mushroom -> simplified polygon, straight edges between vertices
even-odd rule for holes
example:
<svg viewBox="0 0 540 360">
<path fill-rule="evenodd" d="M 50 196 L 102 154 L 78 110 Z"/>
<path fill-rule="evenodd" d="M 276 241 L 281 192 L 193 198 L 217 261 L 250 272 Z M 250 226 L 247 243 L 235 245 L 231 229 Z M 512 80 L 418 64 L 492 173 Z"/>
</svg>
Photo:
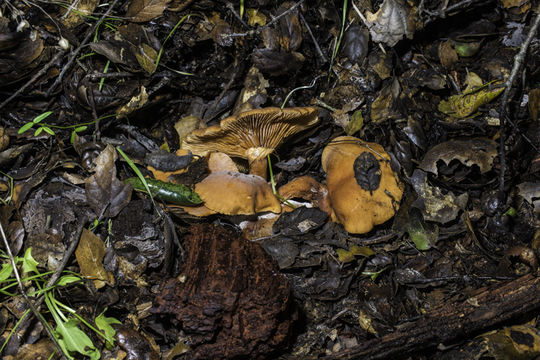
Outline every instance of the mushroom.
<svg viewBox="0 0 540 360">
<path fill-rule="evenodd" d="M 322 155 L 322 166 L 327 175 L 327 184 L 332 210 L 332 220 L 343 224 L 346 231 L 357 234 L 367 233 L 376 225 L 381 224 L 390 219 L 398 209 L 403 192 L 402 186 L 390 166 L 390 157 L 379 144 L 365 142 L 357 138 L 349 136 L 344 136 L 333 139 L 324 149 Z"/>
<path fill-rule="evenodd" d="M 195 186 L 195 191 L 204 202 L 204 206 L 214 212 L 229 215 L 250 215 L 268 211 L 280 214 L 281 210 L 280 202 L 274 195 L 271 188 L 265 180 L 259 176 L 227 171 L 221 171 L 209 175 L 203 180 Z"/>
<path fill-rule="evenodd" d="M 266 171 L 267 163 L 266 156 L 273 152 L 285 139 L 294 134 L 310 127 L 318 122 L 318 112 L 316 108 L 310 107 L 299 107 L 282 109 L 275 107 L 251 110 L 243 113 L 225 118 L 217 125 L 192 131 L 182 142 L 182 147 L 191 151 L 195 154 L 203 156 L 212 151 L 219 151 L 234 157 L 248 159 L 250 167 L 250 174 L 258 175 L 266 179 Z"/>
<path fill-rule="evenodd" d="M 214 172 L 224 171 L 239 172 L 238 167 L 231 158 L 231 157 L 224 153 L 220 152 L 213 152 L 208 155 L 207 159 L 208 169 L 210 173 L 216 173 Z"/>
<path fill-rule="evenodd" d="M 312 205 L 329 214 L 330 215 L 332 211 L 330 205 L 328 195 L 328 190 L 326 186 L 320 183 L 310 176 L 304 175 L 306 176 L 301 176 L 292 180 L 278 189 L 278 193 L 283 199 L 288 200 L 295 198 L 301 198 L 310 201 Z M 293 210 L 288 205 L 286 201 L 283 205 L 284 211 Z"/>
</svg>

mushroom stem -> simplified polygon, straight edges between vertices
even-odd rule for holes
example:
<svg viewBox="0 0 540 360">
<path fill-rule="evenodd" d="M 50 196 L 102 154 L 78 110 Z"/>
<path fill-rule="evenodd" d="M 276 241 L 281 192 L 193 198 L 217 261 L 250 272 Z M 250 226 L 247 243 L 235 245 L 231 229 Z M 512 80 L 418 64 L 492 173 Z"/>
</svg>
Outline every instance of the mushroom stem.
<svg viewBox="0 0 540 360">
<path fill-rule="evenodd" d="M 267 160 L 265 156 L 264 156 L 260 158 L 249 159 L 250 173 L 251 174 L 253 175 L 257 175 L 267 180 Z"/>
</svg>

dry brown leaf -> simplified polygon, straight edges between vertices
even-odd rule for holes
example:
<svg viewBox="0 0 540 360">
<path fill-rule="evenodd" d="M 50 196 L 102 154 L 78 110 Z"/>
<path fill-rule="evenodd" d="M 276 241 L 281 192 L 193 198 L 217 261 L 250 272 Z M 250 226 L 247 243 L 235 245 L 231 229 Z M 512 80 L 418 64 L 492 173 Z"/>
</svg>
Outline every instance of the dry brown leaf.
<svg viewBox="0 0 540 360">
<path fill-rule="evenodd" d="M 447 68 L 452 68 L 453 65 L 458 62 L 459 58 L 456 52 L 452 46 L 450 41 L 448 40 L 440 43 L 438 49 L 438 53 L 439 59 L 442 65 Z"/>
<path fill-rule="evenodd" d="M 497 156 L 497 144 L 492 140 L 485 138 L 477 138 L 466 140 L 452 140 L 438 144 L 431 148 L 426 154 L 419 167 L 424 170 L 438 175 L 437 162 L 442 161 L 448 166 L 452 160 L 457 160 L 466 166 L 470 167 L 476 164 L 480 169 L 481 173 L 485 173 L 491 170 L 494 158 Z"/>
<path fill-rule="evenodd" d="M 388 120 L 396 119 L 402 117 L 402 116 L 397 109 L 397 102 L 399 98 L 401 90 L 401 87 L 396 77 L 392 82 L 387 84 L 380 92 L 379 96 L 373 101 L 371 108 L 371 120 L 375 123 L 382 122 Z"/>
<path fill-rule="evenodd" d="M 156 50 L 146 43 L 142 43 L 139 47 L 139 52 L 134 54 L 139 64 L 147 73 L 151 74 L 155 72 L 156 68 L 156 62 L 158 54 Z"/>
<path fill-rule="evenodd" d="M 134 22 L 145 22 L 156 18 L 161 16 L 167 5 L 172 0 L 135 0 L 131 2 L 131 3 L 126 13 L 126 17 L 130 20 Z"/>
<path fill-rule="evenodd" d="M 81 24 L 86 20 L 86 16 L 92 15 L 93 12 L 99 3 L 99 0 L 71 0 L 71 6 L 67 9 L 71 12 L 63 19 L 63 23 L 67 28 L 73 28 Z"/>
<path fill-rule="evenodd" d="M 131 198 L 132 187 L 123 183 L 117 179 L 116 174 L 115 161 L 117 157 L 115 149 L 109 144 L 94 161 L 95 165 L 95 174 L 87 178 L 85 182 L 85 186 L 87 201 L 96 214 L 101 214 L 107 206 L 104 217 L 115 217 L 129 202 Z"/>
<path fill-rule="evenodd" d="M 87 229 L 83 229 L 83 230 L 79 244 L 75 252 L 76 258 L 79 265 L 82 276 L 93 280 L 96 289 L 100 289 L 107 284 L 114 285 L 115 281 L 113 274 L 105 270 L 103 264 L 103 260 L 106 250 L 104 242 L 97 236 Z"/>
</svg>

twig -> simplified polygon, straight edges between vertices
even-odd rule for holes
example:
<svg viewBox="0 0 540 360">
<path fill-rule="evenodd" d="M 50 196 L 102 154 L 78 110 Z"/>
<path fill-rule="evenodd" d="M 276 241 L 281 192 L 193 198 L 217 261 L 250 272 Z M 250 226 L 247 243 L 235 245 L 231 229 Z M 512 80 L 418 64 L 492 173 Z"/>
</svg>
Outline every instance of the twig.
<svg viewBox="0 0 540 360">
<path fill-rule="evenodd" d="M 505 149 L 505 138 L 506 136 L 505 131 L 506 119 L 515 127 L 517 127 L 510 118 L 507 118 L 507 109 L 510 91 L 521 67 L 524 61 L 526 54 L 528 48 L 537 31 L 540 24 L 540 12 L 538 12 L 529 31 L 526 39 L 521 46 L 520 50 L 514 59 L 513 67 L 509 76 L 505 83 L 505 89 L 503 93 L 502 101 L 500 109 L 500 154 L 499 152 L 500 160 L 499 189 L 499 196 L 502 200 L 504 196 L 504 182 L 505 184 L 504 176 L 506 168 Z M 502 212 L 502 208 L 499 208 L 499 212 Z M 540 4 L 537 9 L 540 10 Z"/>
<path fill-rule="evenodd" d="M 119 0 L 114 0 L 113 2 L 88 33 L 80 44 L 78 48 L 73 51 L 70 55 L 70 58 L 67 63 L 63 66 L 62 70 L 56 80 L 48 90 L 46 94 L 46 98 L 50 97 L 52 93 L 61 82 L 64 76 L 71 67 L 75 61 L 78 55 L 85 45 L 88 43 L 98 27 L 99 27 L 104 20 L 109 14 L 115 6 Z"/>
<path fill-rule="evenodd" d="M 91 79 L 92 80 L 103 78 L 116 78 L 127 77 L 131 77 L 136 76 L 132 73 L 128 72 L 117 72 L 115 73 L 96 73 L 88 74 L 84 77 Z"/>
<path fill-rule="evenodd" d="M 303 16 L 301 12 L 299 12 L 299 16 L 302 21 L 306 27 L 307 30 L 313 42 L 318 54 L 325 63 L 328 61 L 321 49 L 318 43 L 311 30 L 309 25 Z"/>
<path fill-rule="evenodd" d="M 18 96 L 28 88 L 32 84 L 39 78 L 46 73 L 51 66 L 59 59 L 59 57 L 65 53 L 65 50 L 61 50 L 55 54 L 51 60 L 41 69 L 27 82 L 8 98 L 0 104 L 0 109 L 1 109 Z"/>
<path fill-rule="evenodd" d="M 287 15 L 293 11 L 304 2 L 304 0 L 300 0 L 288 9 L 279 15 L 275 17 L 269 22 L 263 26 L 257 28 L 252 30 L 250 30 L 244 33 L 236 33 L 228 34 L 227 37 L 239 37 L 252 36 L 252 35 L 260 33 L 264 28 L 268 27 L 282 18 L 282 17 Z"/>
<path fill-rule="evenodd" d="M 245 28 L 249 29 L 251 27 L 246 23 L 245 23 L 239 14 L 235 11 L 234 6 L 232 3 L 228 2 L 227 5 L 227 7 L 233 14 L 237 19 Z"/>
<path fill-rule="evenodd" d="M 0 222 L 0 230 L 4 244 L 12 265 L 13 271 L 15 277 L 21 294 L 25 300 L 32 313 L 37 317 L 44 327 L 50 339 L 54 344 L 62 358 L 65 359 L 63 351 L 56 339 L 50 326 L 36 308 L 40 305 L 35 306 L 28 297 L 24 289 L 16 264 L 15 259 L 12 253 L 6 236 L 3 227 Z"/>
</svg>

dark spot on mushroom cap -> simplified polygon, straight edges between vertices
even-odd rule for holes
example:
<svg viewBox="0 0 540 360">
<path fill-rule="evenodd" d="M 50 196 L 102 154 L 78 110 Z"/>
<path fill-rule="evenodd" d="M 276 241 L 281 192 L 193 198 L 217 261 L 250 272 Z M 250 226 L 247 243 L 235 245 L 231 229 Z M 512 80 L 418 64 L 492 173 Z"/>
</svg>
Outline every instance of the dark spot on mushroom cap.
<svg viewBox="0 0 540 360">
<path fill-rule="evenodd" d="M 370 193 L 378 188 L 381 180 L 381 170 L 380 165 L 375 156 L 370 152 L 362 152 L 355 160 L 353 166 L 354 170 L 355 178 L 359 186 L 363 189 L 370 192 Z"/>
</svg>

